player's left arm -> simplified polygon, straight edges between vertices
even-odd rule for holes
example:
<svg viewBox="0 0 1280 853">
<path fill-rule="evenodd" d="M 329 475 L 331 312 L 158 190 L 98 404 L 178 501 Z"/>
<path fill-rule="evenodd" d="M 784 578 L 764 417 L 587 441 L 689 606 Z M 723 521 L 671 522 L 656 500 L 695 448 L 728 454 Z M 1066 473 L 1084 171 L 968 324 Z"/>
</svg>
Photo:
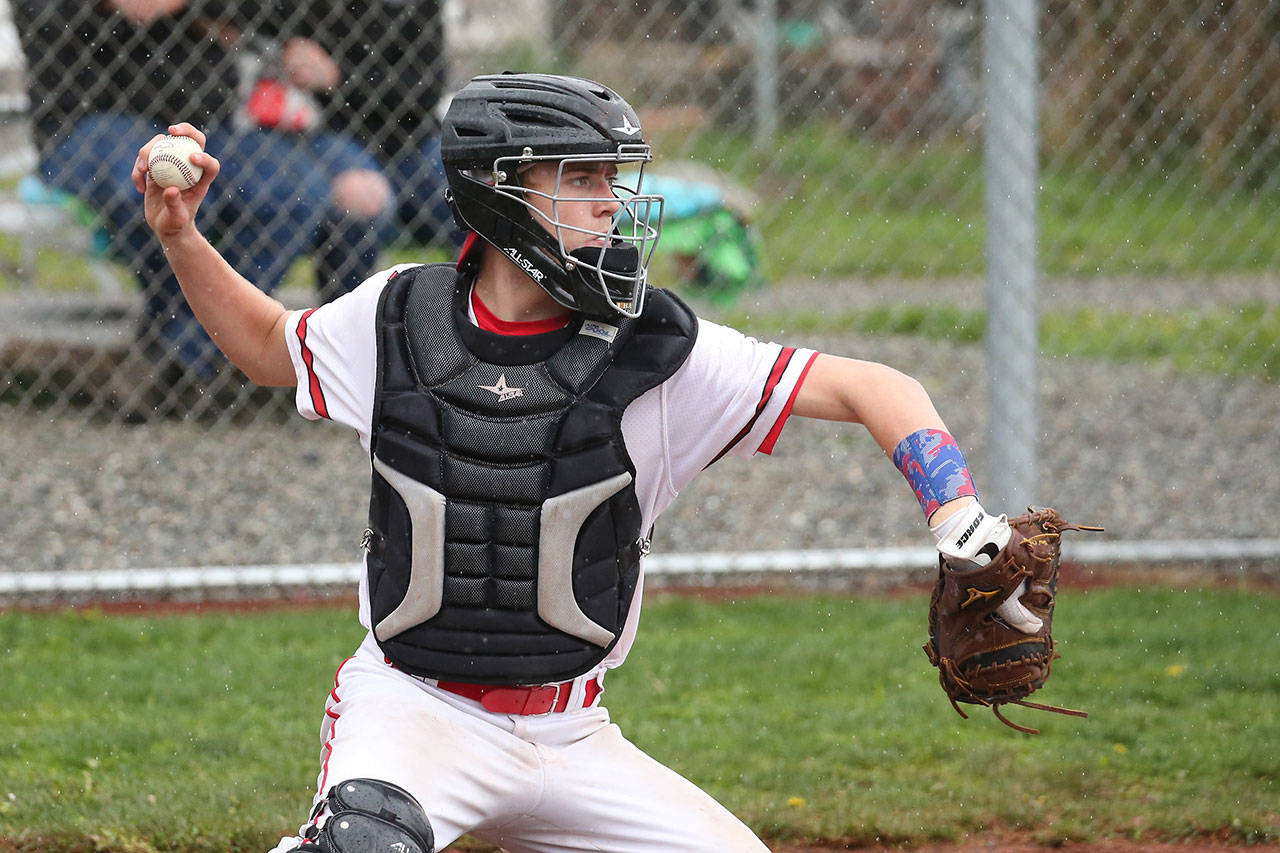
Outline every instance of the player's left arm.
<svg viewBox="0 0 1280 853">
<path fill-rule="evenodd" d="M 966 461 L 920 382 L 888 365 L 821 354 L 815 360 L 793 403 L 792 413 L 800 416 L 862 424 L 908 480 L 920 503 L 940 553 L 953 565 L 967 566 L 1004 548 L 1011 534 L 1005 516 L 990 516 L 980 505 Z M 1042 622 L 1019 602 L 1024 586 L 1002 603 L 998 611 L 1011 625 L 1029 634 L 1039 629 Z"/>
<path fill-rule="evenodd" d="M 795 398 L 791 413 L 805 417 L 862 424 L 886 454 L 893 457 L 907 437 L 922 431 L 938 431 L 947 434 L 947 428 L 927 392 L 918 380 L 884 364 L 823 354 L 817 356 Z M 935 526 L 975 499 L 969 495 L 960 495 L 930 513 L 928 519 Z"/>
<path fill-rule="evenodd" d="M 904 436 L 918 429 L 929 428 L 946 429 L 925 388 L 915 379 L 887 365 L 820 353 L 815 359 L 794 401 L 792 413 L 804 417 L 863 424 L 886 453 L 891 453 Z"/>
</svg>

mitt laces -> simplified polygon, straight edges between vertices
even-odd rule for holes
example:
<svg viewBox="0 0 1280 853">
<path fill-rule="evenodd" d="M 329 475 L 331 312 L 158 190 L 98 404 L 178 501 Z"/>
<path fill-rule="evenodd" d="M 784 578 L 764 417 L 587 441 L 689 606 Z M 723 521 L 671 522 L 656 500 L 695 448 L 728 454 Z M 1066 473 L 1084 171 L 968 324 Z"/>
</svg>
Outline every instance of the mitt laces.
<svg viewBox="0 0 1280 853">
<path fill-rule="evenodd" d="M 1088 713 L 1084 711 L 1028 701 L 1024 699 L 1015 699 L 1004 701 L 987 701 L 974 695 L 971 702 L 990 708 L 997 719 L 1010 728 L 1029 734 L 1036 735 L 1040 734 L 1040 730 L 1011 721 L 1000 712 L 1001 705 L 1014 704 L 1029 708 L 1083 718 L 1088 718 Z M 970 688 L 970 682 L 962 676 L 954 661 L 948 658 L 942 658 L 939 663 L 939 667 L 945 674 L 967 690 Z M 964 712 L 954 697 L 948 694 L 949 699 L 953 707 L 962 718 L 969 719 L 968 715 Z"/>
<path fill-rule="evenodd" d="M 1043 532 L 1026 538 L 1023 543 L 1030 557 L 1044 563 L 1051 562 L 1053 558 L 1053 548 L 1048 553 L 1042 554 L 1037 551 L 1038 546 L 1045 545 L 1050 545 L 1061 539 L 1061 534 L 1057 532 Z M 1025 574 L 1031 575 L 1030 570 L 1024 570 Z"/>
<path fill-rule="evenodd" d="M 1028 507 L 1031 522 L 1039 526 L 1048 534 L 1057 535 L 1065 531 L 1086 531 L 1101 532 L 1105 528 L 1098 526 L 1083 525 L 1065 521 L 1053 508 L 1036 509 L 1032 507 Z"/>
<path fill-rule="evenodd" d="M 1000 713 L 1000 705 L 1005 704 L 1017 704 L 1029 708 L 1078 717 L 1088 717 L 1088 712 L 1044 704 L 1031 702 L 1019 699 L 1008 703 L 994 703 L 990 705 L 995 716 L 1006 725 L 1019 731 L 1035 735 L 1040 734 L 1039 730 L 1010 721 Z"/>
</svg>

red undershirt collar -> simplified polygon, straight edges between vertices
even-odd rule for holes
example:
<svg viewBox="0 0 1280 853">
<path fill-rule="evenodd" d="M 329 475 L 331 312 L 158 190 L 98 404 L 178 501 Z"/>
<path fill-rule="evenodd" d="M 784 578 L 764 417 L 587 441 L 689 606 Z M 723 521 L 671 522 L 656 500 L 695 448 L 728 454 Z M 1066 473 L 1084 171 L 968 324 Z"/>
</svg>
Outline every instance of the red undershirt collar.
<svg viewBox="0 0 1280 853">
<path fill-rule="evenodd" d="M 471 307 L 478 327 L 489 332 L 505 335 L 535 335 L 556 331 L 566 326 L 570 320 L 569 314 L 541 320 L 525 321 L 509 321 L 498 318 L 483 304 L 473 286 L 471 293 Z"/>
</svg>

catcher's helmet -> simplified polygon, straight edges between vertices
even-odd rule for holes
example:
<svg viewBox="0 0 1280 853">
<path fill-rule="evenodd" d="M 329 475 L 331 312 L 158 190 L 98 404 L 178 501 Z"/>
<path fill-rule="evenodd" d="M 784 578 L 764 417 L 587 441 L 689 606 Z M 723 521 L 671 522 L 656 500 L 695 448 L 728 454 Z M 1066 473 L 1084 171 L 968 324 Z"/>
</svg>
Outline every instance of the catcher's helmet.
<svg viewBox="0 0 1280 853">
<path fill-rule="evenodd" d="M 475 233 L 499 249 L 560 304 L 595 317 L 639 316 L 643 308 L 648 263 L 660 233 L 662 196 L 641 193 L 644 164 L 652 160 L 650 146 L 643 141 L 637 113 L 617 93 L 593 81 L 563 76 L 511 73 L 474 77 L 452 100 L 443 121 L 441 152 L 449 187 L 449 203 L 459 227 Z M 613 181 L 613 201 L 619 205 L 606 234 L 561 223 L 558 213 L 562 177 L 567 164 L 635 164 L 634 184 Z M 526 196 L 536 191 L 521 186 L 520 171 L 524 166 L 546 161 L 559 164 L 552 193 L 537 192 L 552 202 L 550 218 L 533 207 Z M 564 236 L 568 230 L 603 239 L 603 245 L 567 250 Z M 572 201 L 605 201 L 575 197 Z"/>
</svg>

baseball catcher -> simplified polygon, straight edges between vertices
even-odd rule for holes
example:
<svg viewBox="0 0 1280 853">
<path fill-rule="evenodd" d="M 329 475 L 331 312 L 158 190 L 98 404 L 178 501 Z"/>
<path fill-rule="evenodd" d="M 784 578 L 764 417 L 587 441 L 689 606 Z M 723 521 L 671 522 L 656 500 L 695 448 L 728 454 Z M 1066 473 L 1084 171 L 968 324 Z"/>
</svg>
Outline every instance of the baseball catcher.
<svg viewBox="0 0 1280 853">
<path fill-rule="evenodd" d="M 625 661 L 638 634 L 649 530 L 680 492 L 718 459 L 771 454 L 790 416 L 861 425 L 909 479 L 947 562 L 936 606 L 934 653 L 956 701 L 1014 702 L 1044 681 L 1025 664 L 1007 668 L 1002 655 L 1052 657 L 1048 629 L 1060 520 L 1041 513 L 1021 532 L 981 511 L 965 460 L 922 384 L 888 365 L 759 340 L 697 316 L 676 294 L 649 284 L 649 261 L 660 234 L 663 199 L 643 182 L 653 155 L 638 114 L 616 91 L 593 81 L 553 75 L 505 74 L 477 76 L 454 96 L 443 121 L 441 155 L 455 219 L 468 236 L 455 264 L 397 264 L 322 307 L 292 312 L 240 276 L 199 232 L 194 215 L 220 168 L 192 124 L 168 128 L 201 144 L 191 161 L 205 170 L 193 188 L 160 187 L 146 171 L 152 142 L 140 149 L 133 175 L 151 225 L 196 314 L 235 365 L 257 384 L 293 387 L 300 416 L 350 427 L 370 460 L 370 494 L 357 615 L 367 634 L 326 687 L 320 772 L 309 819 L 275 851 L 442 850 L 465 834 L 510 851 L 765 851 L 763 842 L 722 804 L 627 740 L 604 706 L 605 676 Z M 988 670 L 1019 686 L 983 687 Z M 989 638 L 1018 638 L 1002 652 Z"/>
<path fill-rule="evenodd" d="M 1062 532 L 1102 529 L 1065 522 L 1055 510 L 1028 508 L 1028 513 L 1009 520 L 1004 516 L 990 516 L 975 502 L 946 520 L 939 543 L 939 572 L 930 603 L 929 640 L 923 647 L 931 663 L 938 668 L 941 685 L 958 713 L 967 719 L 958 702 L 989 706 L 998 719 L 1019 731 L 1038 735 L 1037 730 L 1012 722 L 1000 713 L 1000 705 L 1011 703 L 1037 709 L 1084 717 L 1085 712 L 1028 702 L 1025 698 L 1045 684 L 1057 652 L 1051 630 L 1059 570 Z"/>
</svg>

